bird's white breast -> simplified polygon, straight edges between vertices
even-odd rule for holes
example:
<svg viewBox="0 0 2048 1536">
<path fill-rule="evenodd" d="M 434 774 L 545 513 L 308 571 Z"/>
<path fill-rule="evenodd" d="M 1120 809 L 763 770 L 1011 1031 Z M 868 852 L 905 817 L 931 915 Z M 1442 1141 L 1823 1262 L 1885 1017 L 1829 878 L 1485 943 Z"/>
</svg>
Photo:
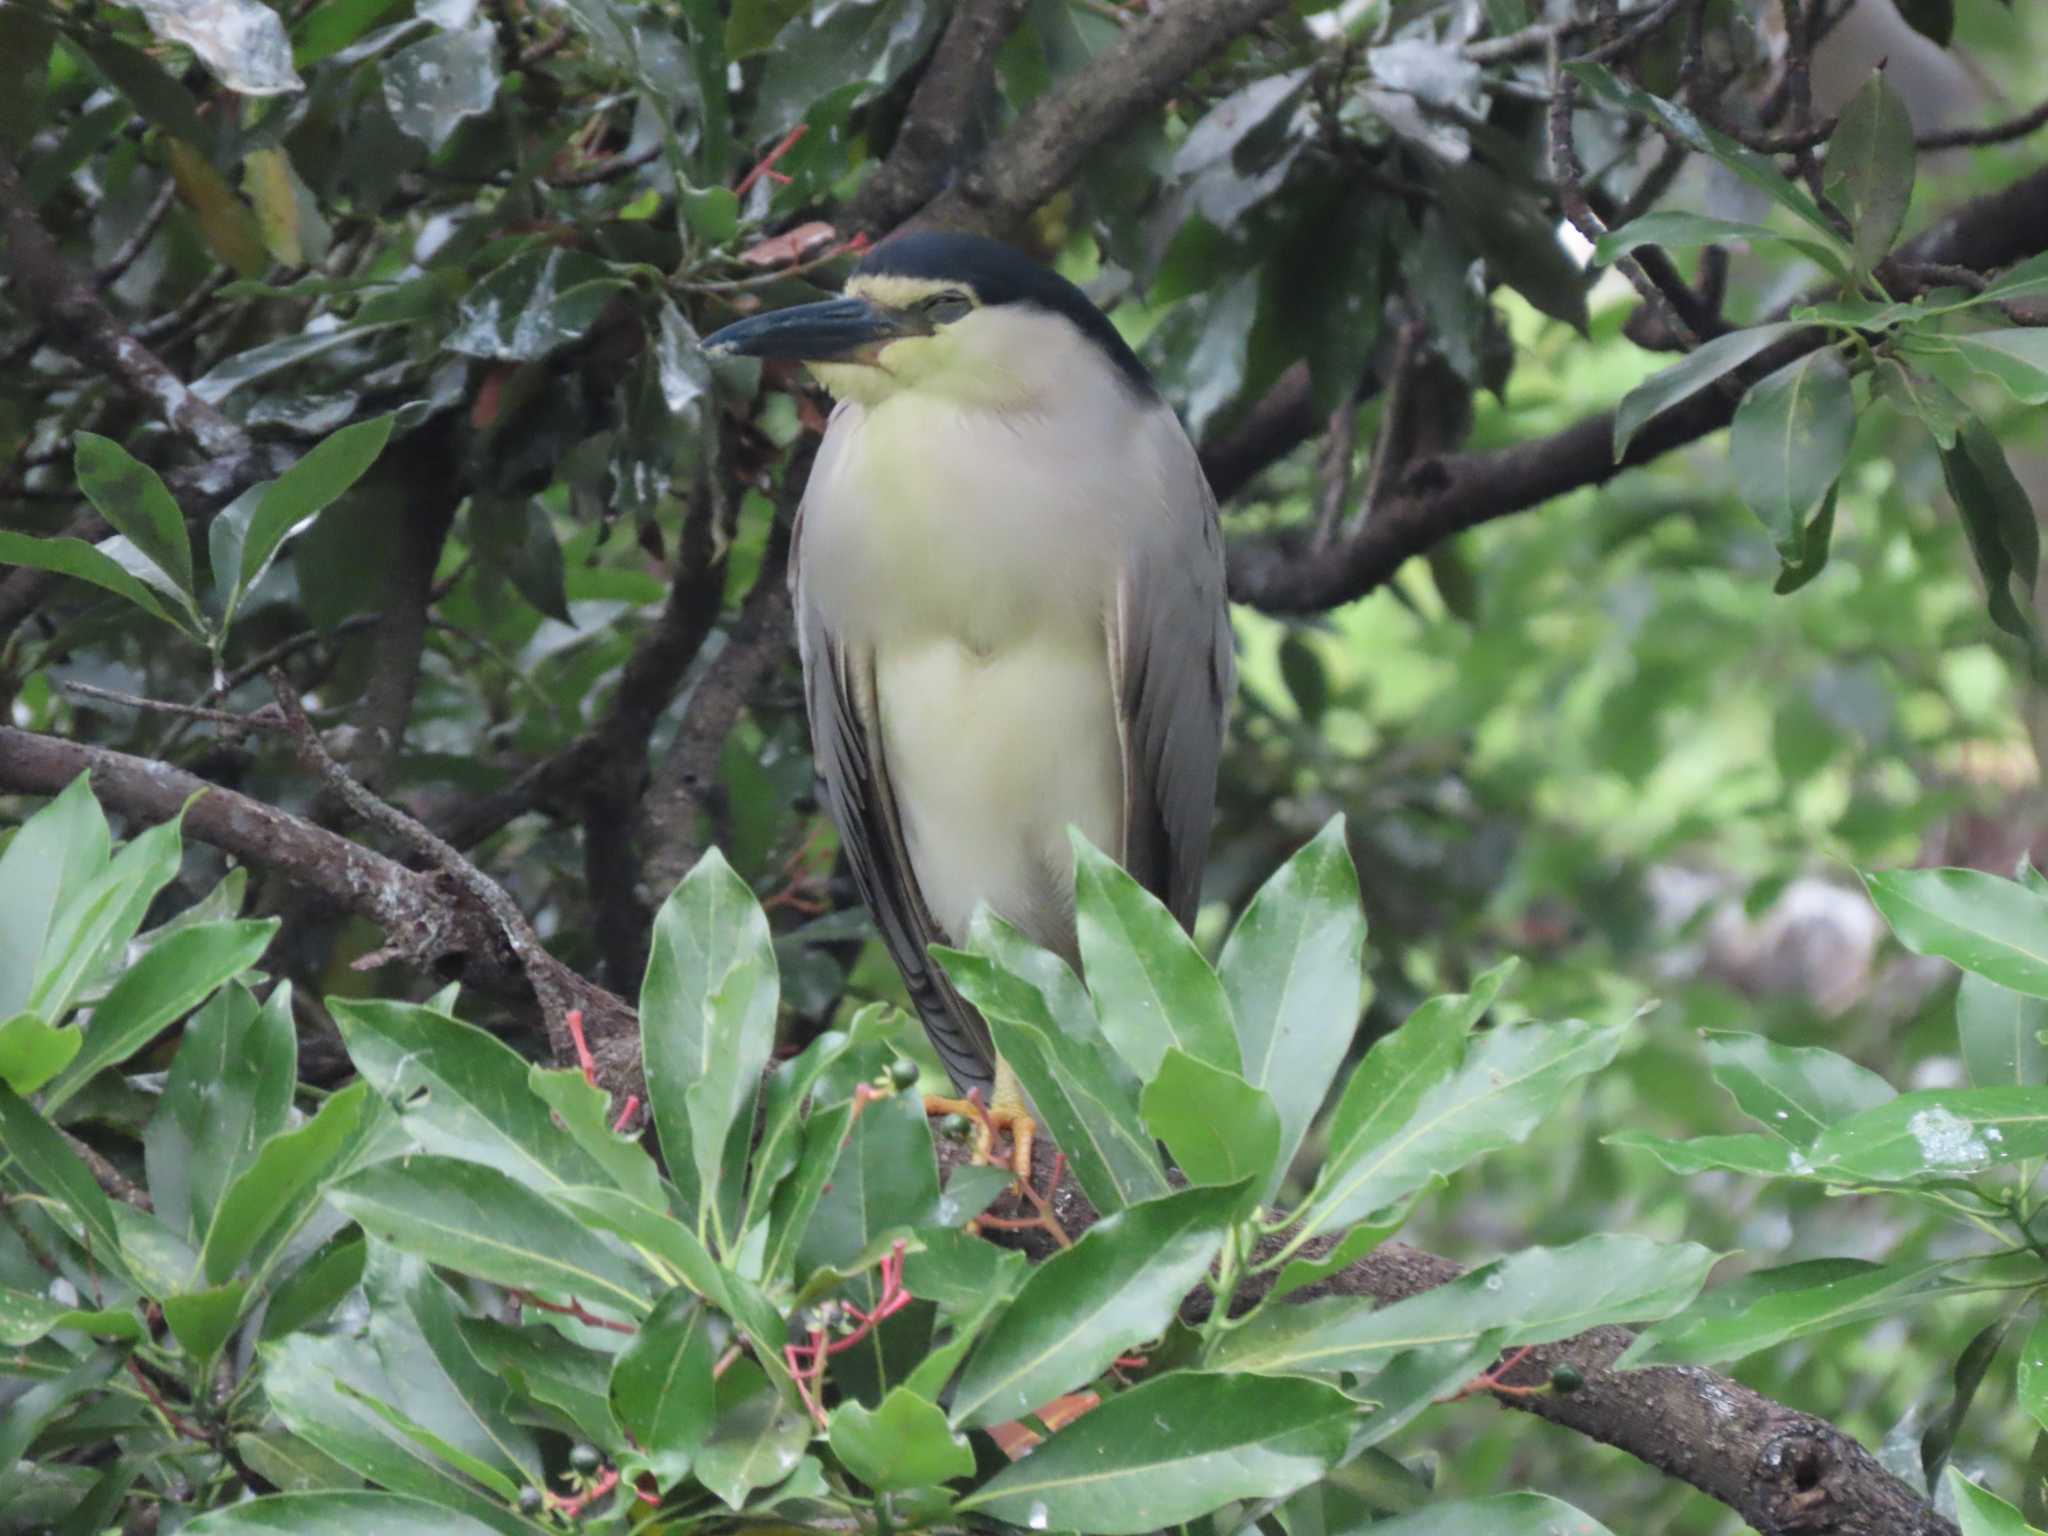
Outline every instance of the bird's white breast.
<svg viewBox="0 0 2048 1536">
<path fill-rule="evenodd" d="M 884 748 L 916 876 L 935 919 L 957 940 L 982 900 L 1048 946 L 1073 953 L 1068 824 L 1112 852 L 1120 845 L 1123 785 L 1105 629 L 1134 512 L 1132 475 L 1144 407 L 1107 379 L 1093 397 L 1066 402 L 1055 416 L 967 407 L 911 392 L 837 408 L 812 474 L 800 550 L 806 594 L 840 644 L 873 654 Z"/>
</svg>

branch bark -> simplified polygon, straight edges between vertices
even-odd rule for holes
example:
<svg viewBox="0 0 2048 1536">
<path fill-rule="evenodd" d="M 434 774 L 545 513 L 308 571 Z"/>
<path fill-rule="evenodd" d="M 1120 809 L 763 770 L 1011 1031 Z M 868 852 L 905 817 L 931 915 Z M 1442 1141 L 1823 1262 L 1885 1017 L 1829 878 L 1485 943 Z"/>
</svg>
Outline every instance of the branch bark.
<svg viewBox="0 0 2048 1536">
<path fill-rule="evenodd" d="M 1495 1400 L 1621 1450 L 1719 1500 L 1765 1536 L 1958 1536 L 1957 1529 L 1881 1465 L 1866 1448 L 1825 1420 L 1781 1404 L 1710 1370 L 1668 1367 L 1614 1372 L 1610 1367 L 1633 1337 L 1625 1328 L 1605 1327 L 1532 1351 L 1506 1379 L 1508 1386 L 1544 1383 L 1558 1365 L 1571 1364 L 1585 1380 L 1575 1393 L 1498 1394 Z M 1405 1245 L 1390 1242 L 1312 1286 L 1288 1294 L 1288 1303 L 1344 1295 L 1388 1304 L 1447 1283 L 1464 1272 L 1464 1265 Z M 1069 1177 L 1053 1192 L 1053 1215 L 1074 1240 L 1100 1218 Z M 1042 1262 L 1058 1249 L 1045 1229 L 1028 1226 L 984 1232 L 990 1240 Z M 1230 1301 L 1233 1314 L 1248 1311 L 1271 1289 L 1271 1273 L 1247 1278 Z M 967 1162 L 971 1150 L 965 1141 L 940 1138 L 935 1141 L 943 1180 Z M 1215 1299 L 1206 1286 L 1183 1298 L 1180 1315 L 1191 1324 L 1207 1319 Z M 1057 1153 L 1042 1138 L 1034 1153 L 1035 1184 L 1050 1187 Z M 1035 1213 L 1013 1192 L 997 1200 L 993 1214 L 1027 1222 Z M 1324 1257 L 1341 1238 L 1336 1234 L 1304 1245 L 1306 1256 Z M 1284 1232 L 1265 1241 L 1258 1256 L 1270 1256 L 1287 1240 Z"/>
</svg>

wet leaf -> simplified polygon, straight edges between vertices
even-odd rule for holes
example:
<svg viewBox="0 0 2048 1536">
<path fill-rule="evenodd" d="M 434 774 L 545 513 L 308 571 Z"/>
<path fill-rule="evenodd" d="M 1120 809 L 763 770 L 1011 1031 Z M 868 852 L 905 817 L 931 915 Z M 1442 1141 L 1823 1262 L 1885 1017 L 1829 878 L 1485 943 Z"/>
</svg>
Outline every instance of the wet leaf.
<svg viewBox="0 0 2048 1536">
<path fill-rule="evenodd" d="M 466 118 L 489 112 L 499 84 L 494 29 L 481 22 L 462 31 L 440 32 L 391 55 L 382 65 L 384 100 L 393 120 L 402 131 L 438 152 Z"/>
</svg>

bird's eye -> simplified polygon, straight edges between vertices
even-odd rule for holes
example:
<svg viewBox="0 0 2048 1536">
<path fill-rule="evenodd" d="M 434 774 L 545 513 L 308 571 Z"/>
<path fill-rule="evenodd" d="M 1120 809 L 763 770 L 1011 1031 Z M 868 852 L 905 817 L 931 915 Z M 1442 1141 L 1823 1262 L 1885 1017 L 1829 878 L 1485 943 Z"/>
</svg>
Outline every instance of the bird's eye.
<svg viewBox="0 0 2048 1536">
<path fill-rule="evenodd" d="M 966 294 L 953 290 L 947 290 L 934 295 L 918 304 L 920 311 L 935 324 L 947 324 L 962 318 L 972 310 L 973 302 Z"/>
</svg>

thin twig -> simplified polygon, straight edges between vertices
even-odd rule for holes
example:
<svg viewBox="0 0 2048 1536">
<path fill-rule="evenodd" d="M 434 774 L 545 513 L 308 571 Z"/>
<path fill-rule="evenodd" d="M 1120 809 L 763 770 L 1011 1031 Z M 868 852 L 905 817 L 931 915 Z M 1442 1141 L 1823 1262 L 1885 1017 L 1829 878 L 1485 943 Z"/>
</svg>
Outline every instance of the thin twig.
<svg viewBox="0 0 2048 1536">
<path fill-rule="evenodd" d="M 588 166 L 551 175 L 547 179 L 547 185 L 557 188 L 575 188 L 595 185 L 615 180 L 655 161 L 662 152 L 662 143 L 658 141 L 638 151 L 612 156 Z"/>
<path fill-rule="evenodd" d="M 2028 136 L 2048 125 L 2048 99 L 2025 114 L 2007 121 L 1975 129 L 1942 130 L 1918 136 L 1915 145 L 1922 150 L 1943 150 L 2005 143 Z"/>
<path fill-rule="evenodd" d="M 1387 378 L 1387 394 L 1364 495 L 1346 525 L 1347 536 L 1366 526 L 1383 504 L 1408 455 L 1411 441 L 1410 423 L 1415 392 L 1414 376 L 1426 327 L 1420 320 L 1408 320 L 1398 328 Z"/>
<path fill-rule="evenodd" d="M 76 681 L 65 681 L 62 686 L 66 692 L 144 712 L 165 714 L 224 725 L 237 730 L 257 730 L 289 734 L 290 729 L 281 714 L 268 707 L 251 714 L 143 697 Z"/>
<path fill-rule="evenodd" d="M 1353 477 L 1360 389 L 1355 381 L 1331 415 L 1318 466 L 1318 512 L 1315 535 L 1317 543 L 1326 543 L 1335 533 L 1344 508 L 1349 502 Z"/>
<path fill-rule="evenodd" d="M 162 185 L 135 229 L 107 262 L 95 271 L 95 281 L 102 289 L 112 286 L 124 275 L 154 238 L 177 196 L 177 185 L 173 178 L 166 176 Z"/>
</svg>

